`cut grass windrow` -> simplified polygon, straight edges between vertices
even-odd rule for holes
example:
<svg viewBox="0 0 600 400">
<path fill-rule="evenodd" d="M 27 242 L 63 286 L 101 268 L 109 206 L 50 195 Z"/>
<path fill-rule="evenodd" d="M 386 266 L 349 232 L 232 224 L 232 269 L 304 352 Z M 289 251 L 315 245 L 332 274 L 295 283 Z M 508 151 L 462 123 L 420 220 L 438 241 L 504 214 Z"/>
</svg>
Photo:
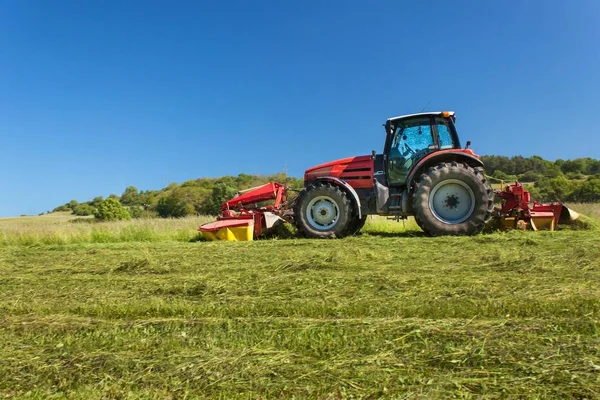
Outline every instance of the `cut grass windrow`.
<svg viewBox="0 0 600 400">
<path fill-rule="evenodd" d="M 517 232 L 485 234 L 474 237 L 427 238 L 411 226 L 375 220 L 368 225 L 364 235 L 340 240 L 279 239 L 241 243 L 176 241 L 172 239 L 148 241 L 57 243 L 5 243 L 0 249 L 0 396 L 39 398 L 333 398 L 596 398 L 600 396 L 600 239 L 595 231 Z"/>
</svg>

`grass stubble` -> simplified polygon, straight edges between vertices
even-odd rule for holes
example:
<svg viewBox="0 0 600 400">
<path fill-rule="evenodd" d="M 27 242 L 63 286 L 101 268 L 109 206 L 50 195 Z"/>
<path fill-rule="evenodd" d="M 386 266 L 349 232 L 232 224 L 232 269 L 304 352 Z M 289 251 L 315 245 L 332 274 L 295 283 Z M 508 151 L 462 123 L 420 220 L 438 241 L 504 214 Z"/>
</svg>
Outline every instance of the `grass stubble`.
<svg viewBox="0 0 600 400">
<path fill-rule="evenodd" d="M 548 232 L 514 232 L 485 234 L 474 237 L 427 238 L 410 222 L 404 225 L 377 218 L 368 222 L 363 235 L 340 240 L 274 239 L 242 243 L 222 242 L 197 242 L 196 227 L 203 218 L 181 220 L 99 224 L 71 224 L 53 220 L 43 224 L 0 221 L 0 395 L 9 398 L 334 398 L 600 398 L 600 239 L 595 229 Z"/>
</svg>

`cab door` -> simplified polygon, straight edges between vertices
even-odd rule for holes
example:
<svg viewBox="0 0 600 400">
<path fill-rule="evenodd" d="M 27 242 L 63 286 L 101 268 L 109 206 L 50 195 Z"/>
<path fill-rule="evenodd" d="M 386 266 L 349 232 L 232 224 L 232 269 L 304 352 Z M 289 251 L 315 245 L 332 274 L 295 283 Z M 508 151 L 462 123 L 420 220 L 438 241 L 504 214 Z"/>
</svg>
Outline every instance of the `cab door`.
<svg viewBox="0 0 600 400">
<path fill-rule="evenodd" d="M 388 181 L 390 186 L 398 186 L 405 185 L 408 174 L 414 165 L 427 154 L 438 148 L 433 134 L 432 119 L 429 115 L 424 117 L 417 117 L 396 122 L 392 139 L 387 150 L 387 173 Z"/>
</svg>

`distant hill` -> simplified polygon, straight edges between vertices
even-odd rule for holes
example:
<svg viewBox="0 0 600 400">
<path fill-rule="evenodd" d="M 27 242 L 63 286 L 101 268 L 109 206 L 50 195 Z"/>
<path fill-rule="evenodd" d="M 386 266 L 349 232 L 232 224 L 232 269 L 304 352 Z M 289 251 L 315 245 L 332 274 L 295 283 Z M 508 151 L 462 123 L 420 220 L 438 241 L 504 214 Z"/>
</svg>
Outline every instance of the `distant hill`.
<svg viewBox="0 0 600 400">
<path fill-rule="evenodd" d="M 271 181 L 285 182 L 289 187 L 302 188 L 302 179 L 289 177 L 282 173 L 266 176 L 249 175 L 243 173 L 236 176 L 226 176 L 218 178 L 201 178 L 178 183 L 172 183 L 163 189 L 139 191 L 135 186 L 128 186 L 121 195 L 113 194 L 109 196 L 118 199 L 129 211 L 132 217 L 148 216 L 179 217 L 194 214 L 216 214 L 224 201 L 234 196 L 237 191 L 261 185 Z M 519 156 L 511 157 L 488 155 L 481 158 L 486 167 L 486 174 L 496 179 L 527 182 L 534 198 L 543 201 L 600 202 L 600 160 L 589 158 L 549 161 L 538 156 L 526 157 Z M 105 199 L 101 195 L 90 201 L 80 202 L 74 200 L 57 207 L 53 211 L 71 212 L 79 216 L 92 215 L 95 208 Z"/>
<path fill-rule="evenodd" d="M 260 175 L 250 175 L 241 173 L 237 176 L 226 176 L 218 178 L 202 178 L 186 181 L 182 183 L 173 183 L 160 190 L 145 190 L 140 191 L 134 186 L 127 187 L 121 195 L 112 194 L 108 197 L 117 198 L 122 204 L 127 207 L 132 217 L 149 216 L 172 217 L 180 217 L 195 214 L 217 214 L 222 203 L 235 195 L 238 191 L 265 184 L 271 181 L 282 182 L 293 188 L 302 188 L 302 180 L 287 176 L 283 173 L 266 176 Z M 74 200 L 57 207 L 52 211 L 70 211 L 76 215 L 92 215 L 95 208 L 105 199 L 101 196 L 97 196 L 92 201 L 80 202 Z"/>
</svg>

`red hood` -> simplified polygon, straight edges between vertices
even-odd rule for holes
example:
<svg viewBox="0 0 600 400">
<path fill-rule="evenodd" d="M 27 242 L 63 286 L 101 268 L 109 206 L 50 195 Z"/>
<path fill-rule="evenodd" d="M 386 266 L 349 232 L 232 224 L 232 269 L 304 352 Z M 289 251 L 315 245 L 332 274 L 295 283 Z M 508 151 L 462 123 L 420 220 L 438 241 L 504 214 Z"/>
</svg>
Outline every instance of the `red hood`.
<svg viewBox="0 0 600 400">
<path fill-rule="evenodd" d="M 318 178 L 330 176 L 338 178 L 346 181 L 355 188 L 367 188 L 373 186 L 373 161 L 370 155 L 365 155 L 341 159 L 329 162 L 312 167 L 306 170 L 304 177 L 304 182 L 309 182 Z"/>
</svg>

